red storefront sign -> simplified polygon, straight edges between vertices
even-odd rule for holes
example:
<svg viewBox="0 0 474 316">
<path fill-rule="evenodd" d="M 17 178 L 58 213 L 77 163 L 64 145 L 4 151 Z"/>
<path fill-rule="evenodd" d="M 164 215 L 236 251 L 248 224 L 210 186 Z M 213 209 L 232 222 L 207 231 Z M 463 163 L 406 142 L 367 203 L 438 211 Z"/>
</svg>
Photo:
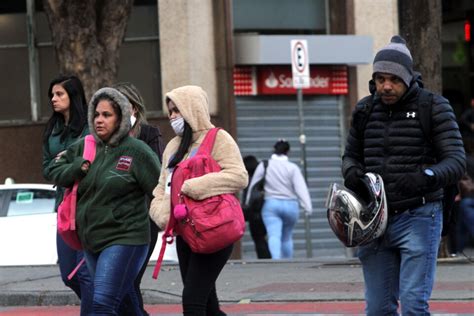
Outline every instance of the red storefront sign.
<svg viewBox="0 0 474 316">
<path fill-rule="evenodd" d="M 247 66 L 243 67 L 234 67 L 234 95 L 291 95 L 296 94 L 296 90 L 292 86 L 292 74 L 290 66 Z M 310 69 L 310 87 L 302 90 L 304 94 L 344 95 L 348 93 L 348 72 L 346 66 L 311 66 Z"/>
<path fill-rule="evenodd" d="M 257 95 L 256 84 L 256 80 L 255 67 L 235 67 L 233 73 L 234 91 L 234 95 Z"/>
<path fill-rule="evenodd" d="M 302 89 L 303 94 L 318 94 L 335 95 L 348 94 L 348 83 L 347 66 L 312 66 L 310 69 L 310 87 L 308 88 Z M 296 89 L 293 88 L 291 67 L 283 66 L 274 66 L 270 67 L 259 67 L 257 71 L 257 88 L 258 94 L 266 95 L 271 94 L 296 94 Z"/>
</svg>

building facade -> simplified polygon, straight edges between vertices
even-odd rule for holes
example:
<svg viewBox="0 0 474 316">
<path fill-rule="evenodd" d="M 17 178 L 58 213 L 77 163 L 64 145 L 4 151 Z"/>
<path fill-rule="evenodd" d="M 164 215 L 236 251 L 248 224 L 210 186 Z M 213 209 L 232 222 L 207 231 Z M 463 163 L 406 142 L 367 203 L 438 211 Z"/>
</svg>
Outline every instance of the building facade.
<svg viewBox="0 0 474 316">
<path fill-rule="evenodd" d="M 260 1 L 244 0 L 135 0 L 120 54 L 118 81 L 129 81 L 134 83 L 144 95 L 150 123 L 160 126 L 166 141 L 172 136 L 163 99 L 164 93 L 181 85 L 193 84 L 202 86 L 209 94 L 212 118 L 214 122 L 228 130 L 236 137 L 243 155 L 254 155 L 261 159 L 269 157 L 274 142 L 279 138 L 287 138 L 292 146 L 290 157 L 296 163 L 304 163 L 315 212 L 309 223 L 313 254 L 318 256 L 328 249 L 344 256 L 344 251 L 330 231 L 325 215 L 324 201 L 329 183 L 342 181 L 340 174 L 340 158 L 351 112 L 357 100 L 368 94 L 368 84 L 372 71 L 371 63 L 376 51 L 388 43 L 392 35 L 398 33 L 398 4 L 396 0 L 264 0 Z M 51 112 L 47 92 L 49 81 L 57 75 L 58 69 L 50 33 L 40 0 L 5 0 L 0 5 L 0 65 L 3 72 L 0 94 L 0 137 L 3 149 L 0 153 L 0 182 L 11 176 L 17 182 L 44 183 L 41 172 L 42 152 L 42 135 L 45 123 Z M 302 91 L 302 113 L 299 112 L 296 90 L 292 88 L 290 43 L 292 39 L 307 40 L 310 72 L 310 88 Z M 301 219 L 296 232 L 297 256 L 304 257 L 308 255 L 305 225 Z M 462 93 L 464 98 L 470 86 L 459 77 L 458 66 L 451 61 L 444 74 L 467 86 Z M 454 28 L 466 18 L 453 6 L 449 6 L 452 12 L 450 22 Z M 32 97 L 31 71 L 37 72 L 39 97 Z M 455 50 L 452 37 L 447 35 L 443 39 L 443 44 Z M 30 64 L 32 50 L 39 56 L 35 65 Z M 244 243 L 244 251 L 253 252 L 248 238 Z M 301 122 L 305 139 L 305 156 L 301 142 Z M 32 20 L 35 26 L 33 35 L 27 26 Z M 468 6 L 469 1 L 459 1 Z"/>
</svg>

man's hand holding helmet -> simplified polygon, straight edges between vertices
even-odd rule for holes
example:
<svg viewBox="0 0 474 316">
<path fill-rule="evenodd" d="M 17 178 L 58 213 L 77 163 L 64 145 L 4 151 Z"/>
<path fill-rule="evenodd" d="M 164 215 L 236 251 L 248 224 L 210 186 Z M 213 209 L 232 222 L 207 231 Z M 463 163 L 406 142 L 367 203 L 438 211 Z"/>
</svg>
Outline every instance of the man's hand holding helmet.
<svg viewBox="0 0 474 316">
<path fill-rule="evenodd" d="M 362 178 L 364 177 L 364 173 L 360 168 L 356 167 L 351 167 L 347 172 L 345 179 L 344 186 L 349 189 L 355 192 L 357 192 L 357 188 L 361 186 L 362 182 Z"/>
<path fill-rule="evenodd" d="M 356 167 L 351 167 L 347 172 L 345 179 L 344 186 L 349 189 L 355 193 L 368 203 L 370 195 L 366 183 L 363 181 L 365 173 L 360 168 Z"/>
</svg>

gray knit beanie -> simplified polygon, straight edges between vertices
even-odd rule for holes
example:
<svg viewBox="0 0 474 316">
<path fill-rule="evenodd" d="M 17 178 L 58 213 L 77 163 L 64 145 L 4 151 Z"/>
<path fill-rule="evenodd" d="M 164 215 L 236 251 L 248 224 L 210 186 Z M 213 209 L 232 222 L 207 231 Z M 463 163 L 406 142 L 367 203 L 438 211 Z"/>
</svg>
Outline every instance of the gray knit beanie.
<svg viewBox="0 0 474 316">
<path fill-rule="evenodd" d="M 391 38 L 391 42 L 380 50 L 379 50 L 374 59 L 373 66 L 373 76 L 377 73 L 386 73 L 395 75 L 402 79 L 408 88 L 413 77 L 413 60 L 410 52 L 406 45 L 406 41 L 399 35 L 396 35 Z"/>
</svg>

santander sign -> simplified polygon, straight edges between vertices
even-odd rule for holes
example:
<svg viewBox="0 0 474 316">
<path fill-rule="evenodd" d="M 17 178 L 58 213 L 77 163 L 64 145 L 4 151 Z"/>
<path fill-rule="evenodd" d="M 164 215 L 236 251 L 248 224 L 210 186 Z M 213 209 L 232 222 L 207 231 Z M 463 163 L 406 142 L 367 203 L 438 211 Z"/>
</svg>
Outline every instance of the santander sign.
<svg viewBox="0 0 474 316">
<path fill-rule="evenodd" d="M 292 77 L 287 75 L 283 73 L 276 76 L 272 70 L 266 79 L 264 84 L 269 88 L 273 89 L 276 88 L 292 88 Z M 315 77 L 310 77 L 310 87 L 321 88 L 325 88 L 329 87 L 329 83 L 330 77 L 322 77 L 318 75 Z"/>
<path fill-rule="evenodd" d="M 347 94 L 347 68 L 334 68 L 334 66 L 321 66 L 319 67 L 311 67 L 310 76 L 310 87 L 303 89 L 303 94 Z M 295 94 L 297 90 L 293 88 L 291 68 L 286 66 L 268 66 L 266 67 L 259 67 L 257 70 L 257 84 L 258 94 Z"/>
</svg>

